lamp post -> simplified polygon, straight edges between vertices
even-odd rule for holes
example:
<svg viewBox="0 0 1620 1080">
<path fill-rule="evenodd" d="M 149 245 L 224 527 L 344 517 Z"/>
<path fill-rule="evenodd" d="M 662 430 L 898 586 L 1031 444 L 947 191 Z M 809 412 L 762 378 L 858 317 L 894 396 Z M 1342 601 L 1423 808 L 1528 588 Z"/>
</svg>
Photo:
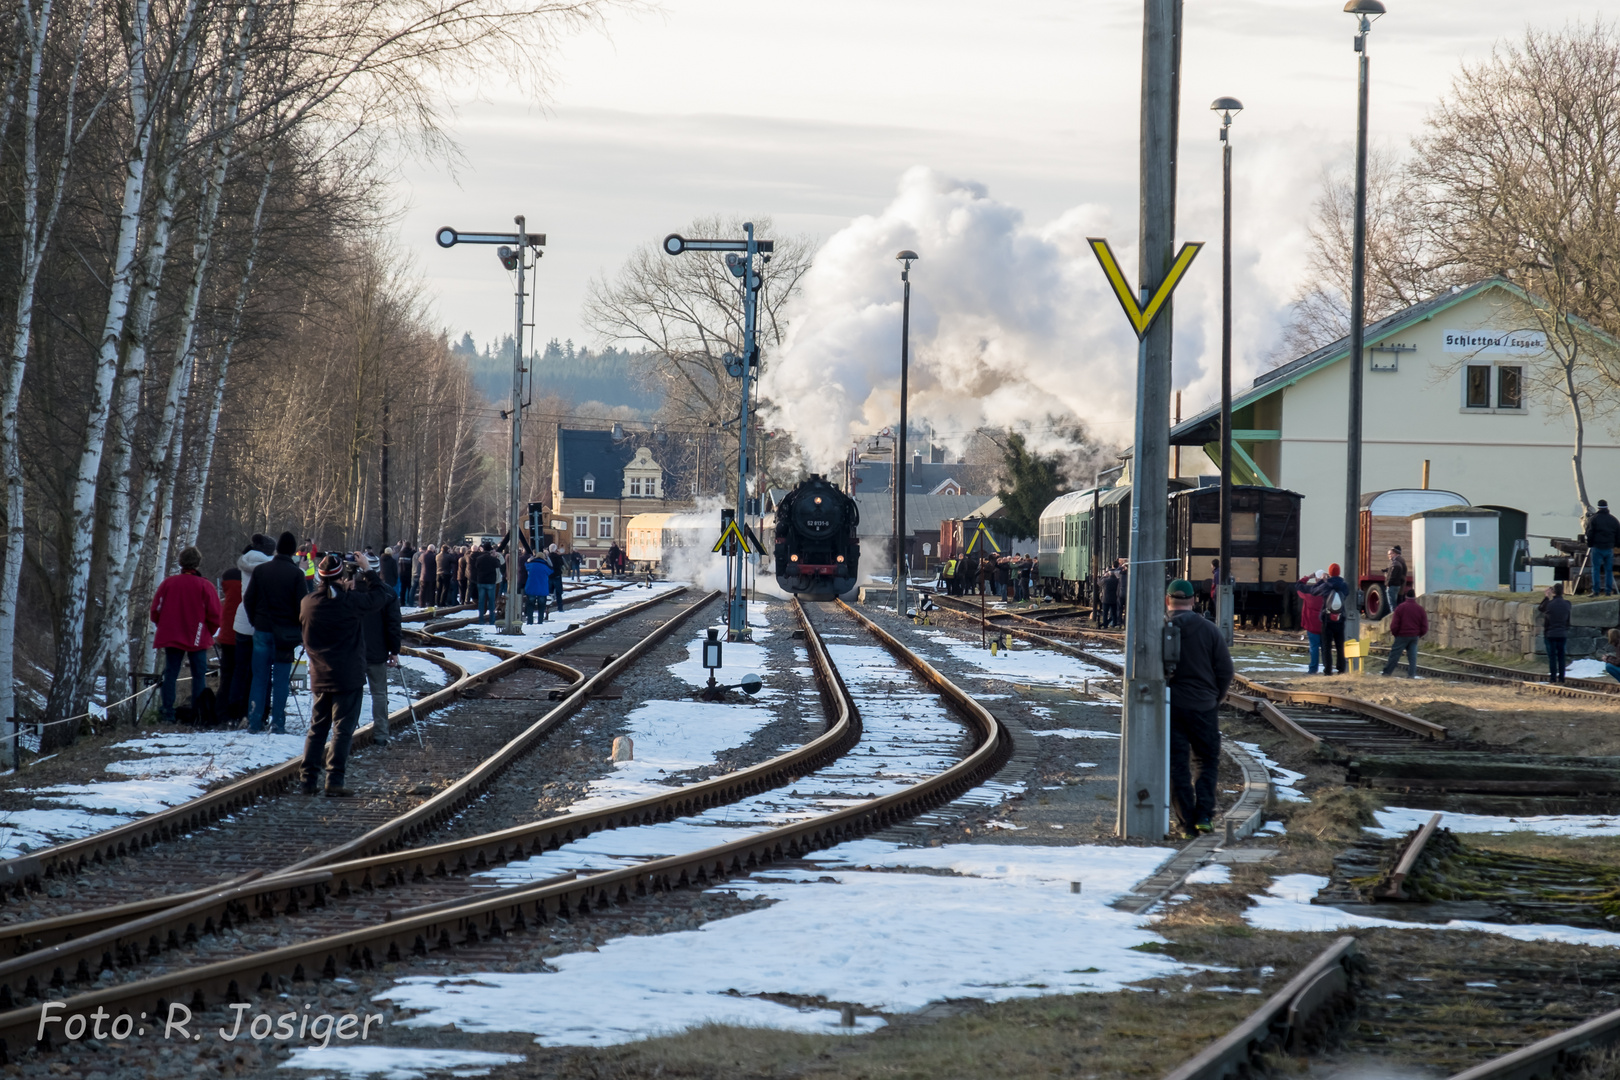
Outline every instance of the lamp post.
<svg viewBox="0 0 1620 1080">
<path fill-rule="evenodd" d="M 1346 440 L 1347 454 L 1344 569 L 1350 592 L 1346 615 L 1345 639 L 1360 638 L 1360 579 L 1363 568 L 1359 564 L 1359 490 L 1361 485 L 1363 394 L 1367 158 L 1368 132 L 1369 64 L 1366 41 L 1373 22 L 1387 11 L 1381 0 L 1347 0 L 1343 10 L 1357 18 L 1358 29 L 1353 48 L 1359 55 L 1358 109 L 1350 328 L 1349 408 Z"/>
<path fill-rule="evenodd" d="M 435 234 L 436 241 L 443 249 L 462 244 L 498 245 L 497 254 L 503 267 L 516 275 L 514 323 L 514 358 L 510 413 L 502 411 L 502 418 L 511 420 L 511 429 L 508 483 L 508 534 L 506 560 L 507 600 L 502 628 L 504 634 L 522 635 L 523 630 L 515 583 L 519 580 L 518 570 L 522 560 L 520 534 L 522 511 L 520 500 L 520 480 L 522 461 L 521 425 L 523 404 L 524 346 L 526 282 L 526 271 L 535 268 L 546 241 L 545 234 L 527 232 L 525 216 L 514 217 L 514 233 L 462 232 L 450 227 L 441 227 Z"/>
<path fill-rule="evenodd" d="M 1233 117 L 1244 108 L 1238 98 L 1220 97 L 1212 103 L 1211 109 L 1221 114 L 1220 140 L 1222 144 L 1223 174 L 1221 403 L 1219 577 L 1216 599 L 1216 621 L 1225 642 L 1230 646 L 1233 636 L 1234 608 L 1231 545 L 1231 518 L 1233 507 L 1231 468 L 1232 457 L 1231 410 L 1231 218 L 1231 174 L 1232 152 L 1229 130 Z"/>
<path fill-rule="evenodd" d="M 907 436 L 907 401 L 908 395 L 910 266 L 920 256 L 908 249 L 900 251 L 895 257 L 902 265 L 903 299 L 900 380 L 900 413 L 897 440 L 894 513 L 896 546 L 895 554 L 896 606 L 897 615 L 902 618 L 906 615 L 905 596 L 907 580 L 906 538 Z"/>
</svg>

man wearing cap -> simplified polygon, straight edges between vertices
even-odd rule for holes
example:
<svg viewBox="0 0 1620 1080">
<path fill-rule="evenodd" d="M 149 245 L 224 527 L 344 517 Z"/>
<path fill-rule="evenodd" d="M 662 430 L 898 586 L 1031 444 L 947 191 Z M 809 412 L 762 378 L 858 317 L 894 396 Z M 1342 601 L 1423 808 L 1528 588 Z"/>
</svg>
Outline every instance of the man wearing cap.
<svg viewBox="0 0 1620 1080">
<path fill-rule="evenodd" d="M 386 589 L 365 587 L 351 591 L 343 584 L 344 562 L 330 553 L 317 564 L 317 587 L 301 603 L 300 618 L 313 701 L 303 763 L 303 794 L 315 795 L 324 755 L 326 776 L 324 792 L 327 797 L 348 797 L 353 793 L 343 785 L 350 745 L 360 715 L 367 679 L 367 661 L 364 625 L 367 616 L 386 604 L 391 595 Z M 353 560 L 364 567 L 370 565 L 363 553 L 356 553 Z"/>
<path fill-rule="evenodd" d="M 1584 532 L 1585 542 L 1589 545 L 1593 595 L 1615 594 L 1616 590 L 1613 575 L 1613 558 L 1615 546 L 1620 546 L 1620 521 L 1610 511 L 1606 500 L 1599 500 L 1597 510 L 1586 520 Z"/>
<path fill-rule="evenodd" d="M 1215 624 L 1193 611 L 1196 591 L 1189 581 L 1178 579 L 1168 585 L 1166 600 L 1168 621 L 1180 630 L 1180 655 L 1173 674 L 1166 680 L 1170 695 L 1170 778 L 1173 805 L 1181 826 L 1188 834 L 1212 832 L 1220 742 L 1217 711 L 1233 678 L 1233 660 Z M 1195 788 L 1190 769 L 1190 758 L 1197 757 L 1199 772 Z"/>
</svg>

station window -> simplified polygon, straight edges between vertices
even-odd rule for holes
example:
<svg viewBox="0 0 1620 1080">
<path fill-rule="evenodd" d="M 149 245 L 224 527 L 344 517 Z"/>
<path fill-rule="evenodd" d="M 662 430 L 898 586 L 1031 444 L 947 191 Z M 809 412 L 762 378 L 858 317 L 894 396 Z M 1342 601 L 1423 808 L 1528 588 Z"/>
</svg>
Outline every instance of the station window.
<svg viewBox="0 0 1620 1080">
<path fill-rule="evenodd" d="M 586 515 L 576 515 L 574 521 L 574 536 L 578 538 L 589 538 L 589 517 Z"/>
<path fill-rule="evenodd" d="M 1503 365 L 1497 368 L 1497 396 L 1496 407 L 1500 409 L 1523 409 L 1522 376 L 1522 367 Z"/>
<path fill-rule="evenodd" d="M 1487 409 L 1491 407 L 1490 395 L 1491 369 L 1489 365 L 1468 365 L 1465 370 L 1465 404 L 1467 408 Z"/>
<path fill-rule="evenodd" d="M 604 515 L 598 518 L 599 531 L 598 536 L 603 539 L 611 539 L 614 535 L 614 516 Z"/>
<path fill-rule="evenodd" d="M 587 474 L 583 479 L 583 490 L 587 493 L 593 493 L 595 490 L 595 479 L 593 475 Z"/>
<path fill-rule="evenodd" d="M 638 476 L 629 477 L 629 496 L 642 496 L 642 478 Z"/>
</svg>

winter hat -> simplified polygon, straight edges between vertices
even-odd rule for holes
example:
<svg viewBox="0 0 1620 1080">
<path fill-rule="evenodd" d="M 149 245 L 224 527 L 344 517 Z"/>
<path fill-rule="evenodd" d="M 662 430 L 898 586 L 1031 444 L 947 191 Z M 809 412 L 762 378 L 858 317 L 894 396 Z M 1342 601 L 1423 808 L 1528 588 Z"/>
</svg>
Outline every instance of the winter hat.
<svg viewBox="0 0 1620 1080">
<path fill-rule="evenodd" d="M 323 582 L 328 582 L 340 577 L 343 572 L 344 562 L 335 555 L 329 554 L 322 558 L 318 566 L 318 575 Z"/>
<path fill-rule="evenodd" d="M 1189 581 L 1182 579 L 1178 579 L 1171 582 L 1167 589 L 1167 597 L 1174 599 L 1192 599 L 1195 594 L 1193 585 Z"/>
<path fill-rule="evenodd" d="M 393 546 L 389 546 L 384 548 L 384 555 L 392 556 L 395 554 Z"/>
<path fill-rule="evenodd" d="M 198 548 L 194 546 L 188 546 L 179 553 L 179 563 L 182 569 L 195 569 L 201 566 L 202 556 Z"/>
<path fill-rule="evenodd" d="M 1600 508 L 1606 509 L 1608 506 L 1607 500 L 1600 499 L 1597 505 Z"/>
<path fill-rule="evenodd" d="M 294 555 L 297 551 L 297 542 L 295 534 L 289 531 L 284 531 L 277 539 L 275 550 L 276 555 Z"/>
<path fill-rule="evenodd" d="M 1328 576 L 1339 576 L 1341 572 L 1341 568 L 1339 564 L 1335 563 L 1330 563 L 1328 569 Z"/>
<path fill-rule="evenodd" d="M 1393 545 L 1391 550 L 1397 554 L 1402 554 L 1402 549 L 1400 545 Z"/>
</svg>

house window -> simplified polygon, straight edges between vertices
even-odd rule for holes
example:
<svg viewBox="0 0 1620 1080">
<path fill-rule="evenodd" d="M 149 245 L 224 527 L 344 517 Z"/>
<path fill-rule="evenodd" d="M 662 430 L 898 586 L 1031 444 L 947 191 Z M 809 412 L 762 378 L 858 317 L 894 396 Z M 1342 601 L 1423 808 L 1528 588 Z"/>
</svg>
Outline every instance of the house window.
<svg viewBox="0 0 1620 1080">
<path fill-rule="evenodd" d="M 658 482 L 656 476 L 648 476 L 645 481 L 645 494 L 650 497 L 656 497 L 658 494 L 657 486 Z"/>
<path fill-rule="evenodd" d="M 589 538 L 589 517 L 586 515 L 576 515 L 574 519 L 574 536 L 578 538 Z"/>
<path fill-rule="evenodd" d="M 633 497 L 642 495 L 642 477 L 631 477 L 629 480 L 629 495 Z"/>
<path fill-rule="evenodd" d="M 1453 535 L 1457 537 L 1464 537 L 1470 535 L 1470 523 L 1466 520 L 1457 520 L 1453 522 Z"/>
<path fill-rule="evenodd" d="M 1468 365 L 1465 370 L 1466 388 L 1465 404 L 1467 408 L 1489 409 L 1491 405 L 1490 398 L 1490 384 L 1491 368 L 1487 365 Z"/>
<path fill-rule="evenodd" d="M 593 475 L 587 474 L 583 479 L 583 490 L 587 493 L 593 493 L 595 490 L 595 479 Z"/>
<path fill-rule="evenodd" d="M 1496 408 L 1501 409 L 1523 409 L 1522 380 L 1523 367 L 1503 365 L 1497 367 L 1497 399 Z"/>
<path fill-rule="evenodd" d="M 598 518 L 599 531 L 598 536 L 603 539 L 611 539 L 614 535 L 614 520 L 613 516 L 607 515 L 603 515 Z"/>
</svg>

